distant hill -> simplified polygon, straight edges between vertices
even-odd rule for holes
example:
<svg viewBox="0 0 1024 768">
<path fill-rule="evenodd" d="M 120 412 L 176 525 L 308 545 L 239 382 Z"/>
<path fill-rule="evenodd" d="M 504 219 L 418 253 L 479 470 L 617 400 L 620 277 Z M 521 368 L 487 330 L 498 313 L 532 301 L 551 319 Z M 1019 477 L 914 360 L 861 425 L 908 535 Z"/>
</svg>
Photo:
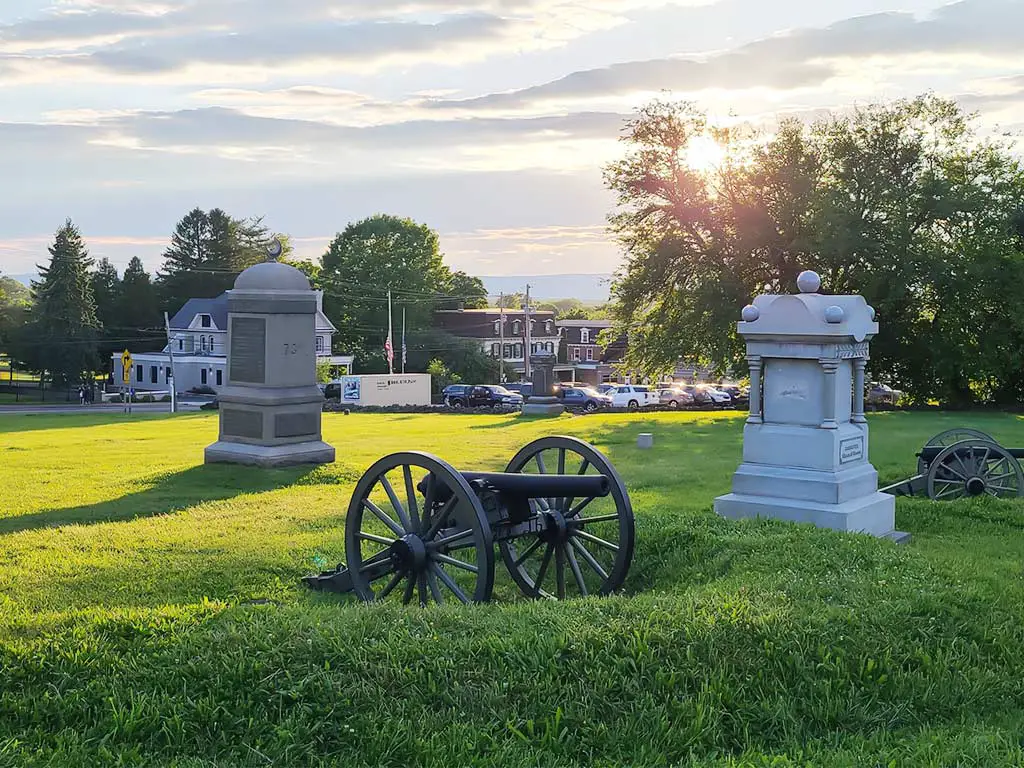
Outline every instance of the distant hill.
<svg viewBox="0 0 1024 768">
<path fill-rule="evenodd" d="M 531 285 L 531 298 L 545 299 L 576 298 L 583 302 L 604 302 L 609 300 L 611 274 L 566 274 L 562 275 L 516 276 L 480 276 L 489 294 L 496 296 L 501 293 L 523 293 L 527 284 Z"/>
</svg>

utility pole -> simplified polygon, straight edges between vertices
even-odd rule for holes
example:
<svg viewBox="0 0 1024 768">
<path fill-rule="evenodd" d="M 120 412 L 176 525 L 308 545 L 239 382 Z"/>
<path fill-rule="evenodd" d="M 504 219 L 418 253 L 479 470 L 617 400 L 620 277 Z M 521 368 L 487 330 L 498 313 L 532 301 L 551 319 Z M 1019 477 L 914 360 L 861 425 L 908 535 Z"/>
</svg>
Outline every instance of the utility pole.
<svg viewBox="0 0 1024 768">
<path fill-rule="evenodd" d="M 531 344 L 530 302 L 530 285 L 527 284 L 526 289 L 524 307 L 525 334 L 524 357 L 524 364 L 525 376 L 527 380 L 531 380 L 531 368 L 530 364 Z"/>
<path fill-rule="evenodd" d="M 499 356 L 499 383 L 505 383 L 504 362 L 504 294 L 501 292 L 499 300 L 499 331 L 500 335 Z"/>
<path fill-rule="evenodd" d="M 171 413 L 176 413 L 176 377 L 174 365 L 173 344 L 169 323 L 169 316 L 165 310 L 164 316 L 168 345 L 168 350 L 171 373 L 170 379 L 170 407 Z"/>
</svg>

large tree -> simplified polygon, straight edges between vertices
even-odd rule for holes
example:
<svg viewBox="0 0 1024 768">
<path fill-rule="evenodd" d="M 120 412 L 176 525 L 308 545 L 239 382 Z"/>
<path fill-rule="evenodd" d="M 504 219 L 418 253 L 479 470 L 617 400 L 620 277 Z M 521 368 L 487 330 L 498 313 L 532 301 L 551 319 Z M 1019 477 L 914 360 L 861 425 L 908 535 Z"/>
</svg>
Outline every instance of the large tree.
<svg viewBox="0 0 1024 768">
<path fill-rule="evenodd" d="M 27 287 L 11 277 L 0 275 L 0 351 L 10 355 L 12 339 L 25 320 L 31 299 L 31 295 Z"/>
<path fill-rule="evenodd" d="M 97 262 L 95 270 L 90 277 L 91 286 L 96 309 L 96 314 L 101 330 L 98 340 L 98 359 L 101 364 L 104 369 L 112 354 L 124 348 L 125 329 L 118 318 L 118 307 L 121 294 L 121 280 L 116 268 L 105 256 Z"/>
<path fill-rule="evenodd" d="M 971 118 L 951 102 L 929 96 L 863 108 L 810 125 L 787 121 L 769 141 L 737 142 L 725 135 L 726 160 L 716 169 L 694 169 L 687 164 L 689 147 L 709 133 L 704 115 L 690 104 L 659 101 L 644 108 L 628 125 L 626 157 L 606 168 L 606 182 L 618 195 L 619 207 L 609 220 L 628 257 L 613 287 L 617 331 L 630 334 L 629 364 L 652 373 L 673 366 L 677 359 L 723 367 L 740 363 L 742 346 L 733 329 L 740 307 L 760 292 L 792 291 L 799 270 L 810 268 L 821 272 L 826 291 L 861 293 L 878 312 L 882 329 L 872 348 L 872 373 L 897 384 L 916 398 L 960 402 L 978 398 L 1012 399 L 1024 394 L 1020 374 L 1024 325 L 1013 286 L 1023 277 L 1024 257 L 1013 223 L 1024 199 L 1024 182 L 1019 164 L 1004 147 L 973 134 Z"/>
<path fill-rule="evenodd" d="M 266 248 L 274 236 L 260 219 L 238 219 L 217 208 L 207 211 L 196 207 L 177 223 L 168 248 L 164 254 L 164 262 L 157 276 L 157 283 L 163 306 L 174 314 L 189 298 L 213 298 L 230 289 L 237 275 L 247 267 L 266 259 Z"/>
<path fill-rule="evenodd" d="M 133 257 L 125 270 L 121 284 L 121 294 L 117 309 L 118 321 L 132 340 L 133 349 L 144 351 L 162 348 L 166 342 L 163 314 L 160 310 L 157 291 L 141 260 L 137 257 Z"/>
<path fill-rule="evenodd" d="M 48 266 L 37 266 L 41 280 L 32 282 L 33 306 L 23 353 L 31 367 L 46 374 L 55 385 L 62 386 L 77 383 L 96 369 L 98 323 L 89 270 L 92 264 L 80 233 L 69 219 L 56 233 L 54 242 L 49 249 L 51 259 Z"/>
<path fill-rule="evenodd" d="M 483 289 L 466 276 L 455 278 L 443 262 L 437 233 L 424 224 L 391 215 L 379 214 L 349 225 L 335 237 L 323 257 L 320 278 L 325 291 L 325 311 L 339 330 L 335 338 L 336 348 L 356 355 L 362 370 L 386 370 L 384 347 L 388 326 L 388 290 L 392 293 L 395 357 L 396 365 L 400 360 L 400 326 L 404 309 L 407 329 L 411 332 L 431 328 L 434 308 L 448 304 L 455 292 L 464 292 L 467 300 L 475 303 Z"/>
</svg>

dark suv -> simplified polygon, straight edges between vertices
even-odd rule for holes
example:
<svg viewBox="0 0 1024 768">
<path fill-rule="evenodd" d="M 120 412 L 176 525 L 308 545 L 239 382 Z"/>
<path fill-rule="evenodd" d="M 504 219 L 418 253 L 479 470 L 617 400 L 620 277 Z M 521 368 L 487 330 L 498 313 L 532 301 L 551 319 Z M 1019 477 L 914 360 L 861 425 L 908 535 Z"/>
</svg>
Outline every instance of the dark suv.
<svg viewBox="0 0 1024 768">
<path fill-rule="evenodd" d="M 595 411 L 601 408 L 612 407 L 612 398 L 588 387 L 568 387 L 563 385 L 557 392 L 557 396 L 566 408 L 579 408 L 589 412 Z"/>
<path fill-rule="evenodd" d="M 521 395 L 509 391 L 499 385 L 451 385 L 442 392 L 443 403 L 453 408 L 461 408 L 465 407 L 474 408 L 486 407 L 495 408 L 516 408 L 522 405 L 523 399 Z"/>
</svg>

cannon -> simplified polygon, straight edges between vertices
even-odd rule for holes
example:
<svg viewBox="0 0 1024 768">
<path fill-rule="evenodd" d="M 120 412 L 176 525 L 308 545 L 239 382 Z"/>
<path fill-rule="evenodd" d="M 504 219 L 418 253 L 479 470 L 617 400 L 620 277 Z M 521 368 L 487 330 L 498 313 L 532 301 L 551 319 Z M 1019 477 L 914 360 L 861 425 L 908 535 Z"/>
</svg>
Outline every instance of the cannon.
<svg viewBox="0 0 1024 768">
<path fill-rule="evenodd" d="M 1018 460 L 1024 456 L 1024 448 L 1005 448 L 985 432 L 969 428 L 955 428 L 938 434 L 931 438 L 916 455 L 918 460 L 917 474 L 879 490 L 898 496 L 927 495 L 931 500 L 948 501 L 985 495 L 999 498 L 1024 496 L 1024 473 Z"/>
<path fill-rule="evenodd" d="M 496 562 L 499 557 L 519 590 L 528 597 L 565 599 L 574 596 L 607 595 L 621 588 L 632 559 L 635 535 L 634 517 L 625 485 L 608 459 L 594 447 L 573 437 L 551 436 L 533 441 L 516 453 L 503 472 L 458 471 L 438 457 L 422 452 L 402 452 L 385 456 L 372 465 L 357 483 L 348 507 L 345 529 L 345 563 L 302 580 L 312 589 L 353 594 L 364 601 L 399 600 L 406 605 L 416 597 L 422 606 L 431 601 L 486 602 L 492 598 Z"/>
</svg>

